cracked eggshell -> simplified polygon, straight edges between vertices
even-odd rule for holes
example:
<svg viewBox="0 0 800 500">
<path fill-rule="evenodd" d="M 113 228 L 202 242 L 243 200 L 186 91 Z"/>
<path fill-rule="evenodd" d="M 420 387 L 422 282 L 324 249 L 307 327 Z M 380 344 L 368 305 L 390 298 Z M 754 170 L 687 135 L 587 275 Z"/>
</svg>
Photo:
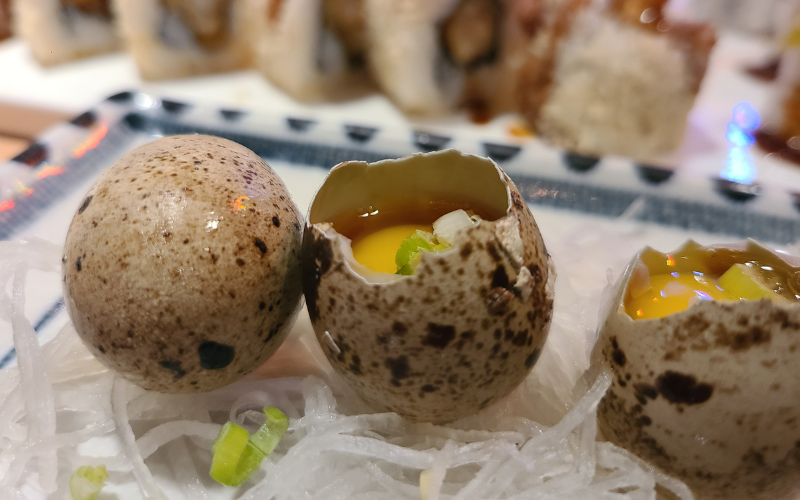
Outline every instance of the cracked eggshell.
<svg viewBox="0 0 800 500">
<path fill-rule="evenodd" d="M 65 301 L 75 328 L 89 349 L 101 362 L 134 383 L 148 389 L 174 393 L 212 390 L 233 382 L 261 365 L 282 344 L 295 318 L 301 300 L 300 253 L 303 219 L 280 179 L 259 156 L 239 144 L 216 137 L 193 135 L 162 138 L 130 152 L 99 177 L 74 215 L 65 244 L 63 270 Z"/>
<path fill-rule="evenodd" d="M 672 254 L 678 266 L 668 267 L 666 255 L 648 247 L 636 256 L 619 282 L 592 356 L 595 366 L 610 370 L 614 381 L 598 408 L 599 427 L 605 437 L 687 484 L 699 499 L 795 499 L 800 491 L 800 374 L 800 303 L 778 304 L 768 300 L 731 302 L 698 301 L 685 310 L 659 319 L 634 320 L 625 313 L 623 303 L 630 280 L 646 266 L 654 273 L 694 270 L 681 268 L 680 255 L 704 248 L 691 241 Z M 741 244 L 729 246 L 787 261 L 787 257 L 778 255 L 751 240 Z"/>
<path fill-rule="evenodd" d="M 303 243 L 303 279 L 307 307 L 319 342 L 335 370 L 375 409 L 395 412 L 418 421 L 451 421 L 474 413 L 510 393 L 527 375 L 537 360 L 547 336 L 552 314 L 555 271 L 531 212 L 512 182 L 491 160 L 448 150 L 375 163 L 347 162 L 334 167 L 311 206 Z M 415 275 L 404 277 L 367 271 L 352 259 L 348 240 L 330 223 L 336 216 L 387 198 L 402 199 L 421 196 L 428 200 L 446 199 L 478 202 L 497 213 L 496 220 L 484 220 L 458 234 L 453 249 L 437 254 L 423 253 Z"/>
</svg>

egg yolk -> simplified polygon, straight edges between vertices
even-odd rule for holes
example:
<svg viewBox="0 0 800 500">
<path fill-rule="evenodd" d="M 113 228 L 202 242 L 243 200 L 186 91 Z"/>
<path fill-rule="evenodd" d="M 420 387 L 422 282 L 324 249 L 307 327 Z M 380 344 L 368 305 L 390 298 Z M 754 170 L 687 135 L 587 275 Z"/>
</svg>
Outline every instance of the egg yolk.
<svg viewBox="0 0 800 500">
<path fill-rule="evenodd" d="M 720 288 L 714 280 L 699 272 L 691 273 L 674 273 L 659 274 L 650 276 L 650 288 L 635 296 L 628 296 L 625 306 L 626 312 L 632 319 L 645 319 L 660 318 L 686 309 L 695 302 L 699 300 L 706 300 L 729 301 L 736 300 Z"/>
<path fill-rule="evenodd" d="M 410 236 L 417 230 L 432 232 L 432 225 L 416 224 L 402 224 L 383 228 L 360 237 L 354 239 L 351 246 L 355 260 L 375 271 L 392 274 L 396 273 L 398 269 L 395 259 L 398 249 L 403 241 Z"/>
</svg>

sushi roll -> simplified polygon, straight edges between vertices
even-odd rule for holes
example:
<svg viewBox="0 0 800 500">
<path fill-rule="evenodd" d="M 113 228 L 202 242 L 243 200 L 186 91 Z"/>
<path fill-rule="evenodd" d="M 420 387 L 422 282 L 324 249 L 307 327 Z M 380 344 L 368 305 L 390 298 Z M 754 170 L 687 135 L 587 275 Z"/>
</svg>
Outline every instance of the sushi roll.
<svg viewBox="0 0 800 500">
<path fill-rule="evenodd" d="M 551 143 L 571 152 L 587 156 L 621 155 L 642 161 L 656 162 L 677 149 L 683 138 L 687 116 L 692 107 L 704 76 L 710 52 L 716 41 L 714 30 L 708 25 L 675 23 L 666 18 L 663 11 L 665 0 L 571 0 L 564 4 L 550 26 L 544 28 L 547 35 L 537 50 L 531 50 L 518 75 L 516 93 L 519 110 L 534 129 Z"/>
<path fill-rule="evenodd" d="M 11 36 L 11 19 L 10 0 L 0 0 L 0 40 L 6 39 Z"/>
<path fill-rule="evenodd" d="M 51 65 L 119 49 L 120 44 L 113 18 L 113 12 L 109 0 L 16 0 L 14 4 L 17 32 L 27 42 L 34 57 L 40 64 Z"/>
<path fill-rule="evenodd" d="M 364 0 L 369 38 L 371 45 L 368 57 L 375 77 L 384 92 L 400 109 L 413 114 L 428 114 L 446 111 L 461 103 L 471 79 L 478 78 L 496 62 L 500 53 L 504 19 L 504 3 L 499 0 L 402 0 L 396 1 Z"/>
<path fill-rule="evenodd" d="M 152 80 L 188 77 L 201 74 L 230 71 L 249 67 L 252 58 L 247 39 L 243 34 L 245 24 L 241 0 L 116 0 L 122 34 L 143 78 Z"/>
<path fill-rule="evenodd" d="M 334 100 L 354 97 L 374 88 L 370 81 L 366 64 L 368 43 L 364 5 L 364 0 L 246 0 L 249 38 L 254 54 L 256 68 L 275 85 L 297 99 L 308 101 L 327 99 Z"/>
<path fill-rule="evenodd" d="M 755 135 L 756 142 L 764 151 L 776 154 L 785 160 L 800 164 L 800 2 L 797 2 L 793 9 L 786 12 L 786 20 L 778 34 L 779 45 L 782 49 L 778 62 L 776 75 L 769 98 L 763 109 L 759 110 L 763 117 L 763 122 Z"/>
</svg>

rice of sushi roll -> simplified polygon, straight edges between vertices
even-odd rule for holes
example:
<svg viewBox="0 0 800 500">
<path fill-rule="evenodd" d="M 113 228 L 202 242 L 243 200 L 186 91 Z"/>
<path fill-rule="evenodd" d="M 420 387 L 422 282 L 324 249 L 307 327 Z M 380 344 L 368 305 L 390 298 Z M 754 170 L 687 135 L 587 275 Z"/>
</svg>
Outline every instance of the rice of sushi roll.
<svg viewBox="0 0 800 500">
<path fill-rule="evenodd" d="M 247 0 L 248 31 L 257 69 L 275 85 L 299 100 L 341 99 L 353 97 L 372 89 L 366 66 L 368 43 L 364 5 L 364 0 Z"/>
<path fill-rule="evenodd" d="M 464 91 L 471 77 L 477 75 L 498 60 L 503 29 L 504 7 L 500 0 L 401 0 L 397 1 L 365 0 L 370 41 L 372 45 L 369 54 L 370 63 L 376 79 L 384 92 L 403 110 L 410 113 L 428 114 L 447 111 L 461 102 Z"/>
<path fill-rule="evenodd" d="M 560 7 L 558 17 L 545 29 L 547 36 L 539 51 L 532 50 L 519 72 L 516 91 L 519 110 L 538 133 L 552 143 L 566 150 L 588 156 L 620 155 L 643 161 L 658 161 L 678 148 L 683 138 L 688 113 L 692 107 L 704 76 L 710 52 L 715 42 L 714 30 L 708 25 L 670 22 L 662 11 L 666 0 L 571 0 Z"/>
<path fill-rule="evenodd" d="M 246 36 L 243 35 L 244 27 L 243 2 L 239 0 L 116 0 L 122 34 L 143 78 L 152 80 L 188 77 L 201 74 L 230 71 L 248 67 L 252 59 Z"/>
<path fill-rule="evenodd" d="M 14 2 L 16 31 L 27 43 L 34 57 L 40 64 L 51 65 L 119 49 L 120 44 L 113 18 L 114 13 L 109 0 L 18 0 Z"/>
</svg>

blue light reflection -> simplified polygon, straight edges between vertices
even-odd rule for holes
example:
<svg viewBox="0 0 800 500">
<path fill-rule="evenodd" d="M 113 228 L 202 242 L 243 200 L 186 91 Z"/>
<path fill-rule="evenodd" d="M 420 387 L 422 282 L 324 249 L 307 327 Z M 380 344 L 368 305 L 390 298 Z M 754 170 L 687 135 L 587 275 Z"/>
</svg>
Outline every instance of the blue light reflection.
<svg viewBox="0 0 800 500">
<path fill-rule="evenodd" d="M 727 125 L 725 137 L 730 144 L 730 147 L 723 171 L 721 172 L 720 177 L 729 181 L 744 184 L 750 184 L 755 180 L 757 173 L 748 149 L 755 142 L 753 133 L 760 123 L 760 115 L 749 103 L 743 102 L 736 105 L 733 109 L 731 121 Z"/>
</svg>

